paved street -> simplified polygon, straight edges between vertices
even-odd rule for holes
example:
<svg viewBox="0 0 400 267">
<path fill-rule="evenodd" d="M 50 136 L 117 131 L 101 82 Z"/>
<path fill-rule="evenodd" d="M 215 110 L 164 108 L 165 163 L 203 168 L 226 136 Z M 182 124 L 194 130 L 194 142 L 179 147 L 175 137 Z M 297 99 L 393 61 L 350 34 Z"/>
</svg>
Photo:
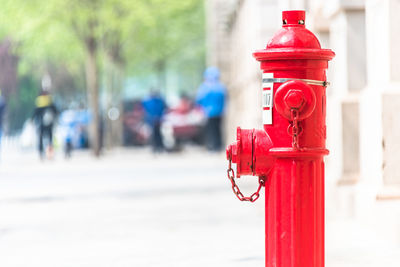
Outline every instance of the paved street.
<svg viewBox="0 0 400 267">
<path fill-rule="evenodd" d="M 264 243 L 263 196 L 254 204 L 239 202 L 232 193 L 225 175 L 226 162 L 223 154 L 207 154 L 194 147 L 183 153 L 154 156 L 145 149 L 128 149 L 109 152 L 100 159 L 94 159 L 84 152 L 76 153 L 70 161 L 59 157 L 52 162 L 39 162 L 34 153 L 27 151 L 22 154 L 3 153 L 0 166 L 0 267 L 29 266 L 47 267 L 72 266 L 114 267 L 127 266 L 230 266 L 264 266 Z M 379 242 L 379 236 L 371 240 L 363 236 L 363 231 L 356 222 L 334 221 L 327 224 L 327 267 L 346 266 L 399 266 L 399 252 L 397 248 L 389 249 Z M 256 186 L 256 181 L 248 179 L 243 190 L 250 193 Z M 377 243 L 377 248 L 371 249 Z"/>
<path fill-rule="evenodd" d="M 154 266 L 240 266 L 252 264 L 260 266 L 263 261 L 263 215 L 262 202 L 252 205 L 241 203 L 234 198 L 225 175 L 225 162 L 223 155 L 207 154 L 197 152 L 173 155 L 162 155 L 155 157 L 146 150 L 126 150 L 107 154 L 104 158 L 96 160 L 83 153 L 76 155 L 69 161 L 59 158 L 52 162 L 39 163 L 33 154 L 25 155 L 20 161 L 4 159 L 1 165 L 0 196 L 0 267 L 15 266 Z"/>
</svg>

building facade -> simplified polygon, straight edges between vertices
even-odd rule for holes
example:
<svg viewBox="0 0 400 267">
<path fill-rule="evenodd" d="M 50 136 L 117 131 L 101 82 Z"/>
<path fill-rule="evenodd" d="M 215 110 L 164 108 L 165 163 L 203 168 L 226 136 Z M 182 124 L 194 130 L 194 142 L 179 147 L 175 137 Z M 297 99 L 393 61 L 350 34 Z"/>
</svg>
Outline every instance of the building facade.
<svg viewBox="0 0 400 267">
<path fill-rule="evenodd" d="M 396 110 L 400 105 L 400 19 L 397 14 L 400 4 L 399 0 L 337 0 L 331 1 L 315 0 L 207 0 L 208 65 L 217 65 L 221 70 L 223 80 L 227 85 L 229 92 L 229 102 L 226 119 L 226 135 L 228 144 L 235 139 L 235 127 L 254 128 L 261 128 L 261 73 L 258 62 L 251 56 L 254 50 L 265 48 L 268 41 L 281 26 L 281 11 L 291 9 L 306 9 L 306 27 L 316 34 L 323 48 L 331 48 L 337 55 L 329 65 L 328 78 L 331 84 L 327 90 L 327 144 L 330 154 L 326 159 L 326 184 L 327 218 L 336 219 L 340 218 L 359 220 L 369 225 L 388 241 L 400 244 L 400 113 Z M 380 225 L 377 231 L 373 225 Z"/>
</svg>

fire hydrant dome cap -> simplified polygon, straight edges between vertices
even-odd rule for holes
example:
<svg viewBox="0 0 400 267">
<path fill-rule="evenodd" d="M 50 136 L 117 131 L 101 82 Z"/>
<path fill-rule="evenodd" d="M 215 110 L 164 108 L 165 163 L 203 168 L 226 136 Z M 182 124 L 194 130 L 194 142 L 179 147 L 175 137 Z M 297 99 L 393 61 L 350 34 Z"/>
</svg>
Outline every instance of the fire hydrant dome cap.
<svg viewBox="0 0 400 267">
<path fill-rule="evenodd" d="M 316 59 L 329 60 L 333 58 L 335 54 L 331 49 L 321 49 L 321 45 L 317 38 L 312 32 L 305 28 L 305 12 L 303 11 L 293 10 L 295 11 L 283 11 L 282 16 L 283 26 L 272 38 L 267 44 L 266 49 L 256 51 L 253 55 L 258 61 L 265 60 L 294 59 Z"/>
<path fill-rule="evenodd" d="M 321 49 L 321 45 L 315 35 L 306 28 L 299 27 L 293 26 L 295 27 L 284 27 L 279 30 L 272 38 L 267 45 L 266 50 L 270 49 L 279 48 L 298 48 L 317 49 Z"/>
</svg>

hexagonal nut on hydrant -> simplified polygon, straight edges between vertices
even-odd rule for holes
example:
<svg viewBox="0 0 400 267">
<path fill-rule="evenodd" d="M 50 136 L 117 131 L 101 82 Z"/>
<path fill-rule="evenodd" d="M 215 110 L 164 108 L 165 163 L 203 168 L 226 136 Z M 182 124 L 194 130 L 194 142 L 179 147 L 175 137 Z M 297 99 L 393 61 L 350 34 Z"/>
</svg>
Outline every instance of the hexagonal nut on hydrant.
<svg viewBox="0 0 400 267">
<path fill-rule="evenodd" d="M 303 105 L 305 102 L 305 97 L 303 92 L 301 91 L 303 90 L 294 89 L 290 89 L 286 94 L 284 98 L 284 101 L 288 108 L 300 109 Z"/>
</svg>

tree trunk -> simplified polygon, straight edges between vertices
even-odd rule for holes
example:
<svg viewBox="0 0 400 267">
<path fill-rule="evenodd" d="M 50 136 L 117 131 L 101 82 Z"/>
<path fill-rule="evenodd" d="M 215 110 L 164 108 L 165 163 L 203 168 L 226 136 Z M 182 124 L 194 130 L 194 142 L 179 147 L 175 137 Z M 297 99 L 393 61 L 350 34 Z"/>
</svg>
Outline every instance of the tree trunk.
<svg viewBox="0 0 400 267">
<path fill-rule="evenodd" d="M 105 148 L 110 149 L 113 147 L 112 122 L 113 123 L 109 116 L 109 111 L 113 106 L 113 97 L 112 97 L 114 78 L 113 72 L 113 68 L 110 63 L 107 59 L 105 66 L 104 67 L 105 72 L 106 88 L 105 92 L 106 96 L 105 111 L 105 118 L 104 123 L 105 121 L 104 144 Z"/>
<path fill-rule="evenodd" d="M 166 61 L 164 60 L 158 60 L 156 63 L 156 67 L 158 79 L 158 87 L 160 88 L 157 88 L 159 91 L 164 93 L 165 96 L 167 94 L 166 83 Z"/>
<path fill-rule="evenodd" d="M 114 107 L 118 108 L 119 112 L 119 116 L 117 120 L 113 121 L 112 128 L 114 144 L 114 146 L 122 146 L 123 144 L 123 116 L 124 112 L 123 107 L 123 100 L 122 93 L 123 87 L 124 73 L 121 67 L 116 67 L 115 70 L 115 80 L 113 93 L 113 97 L 114 101 L 113 100 Z"/>
<path fill-rule="evenodd" d="M 110 149 L 117 146 L 121 146 L 123 143 L 123 105 L 122 101 L 123 75 L 122 67 L 115 63 L 110 59 L 106 65 L 105 69 L 106 83 L 106 108 L 107 106 L 106 115 L 106 129 L 104 138 L 107 149 Z M 108 113 L 111 108 L 117 108 L 119 112 L 118 118 L 111 119 Z"/>
<path fill-rule="evenodd" d="M 86 68 L 86 77 L 88 100 L 88 106 L 92 116 L 91 122 L 89 126 L 89 140 L 90 146 L 95 156 L 98 157 L 100 156 L 101 144 L 100 125 L 99 102 L 98 77 L 98 73 L 96 57 L 96 47 L 90 47 L 87 49 Z"/>
</svg>

